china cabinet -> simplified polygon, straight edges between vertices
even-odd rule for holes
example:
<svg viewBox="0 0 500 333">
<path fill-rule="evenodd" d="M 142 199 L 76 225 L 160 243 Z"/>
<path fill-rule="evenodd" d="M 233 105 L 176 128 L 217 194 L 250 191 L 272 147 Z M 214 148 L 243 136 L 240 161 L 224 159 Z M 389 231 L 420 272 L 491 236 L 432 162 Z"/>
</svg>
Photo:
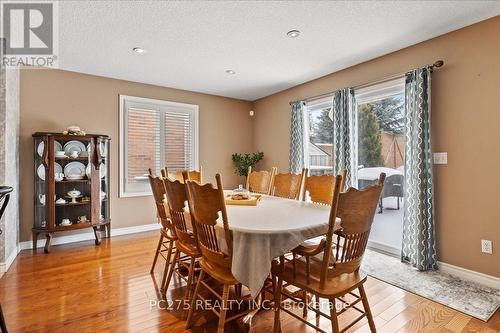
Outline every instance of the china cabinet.
<svg viewBox="0 0 500 333">
<path fill-rule="evenodd" d="M 109 170 L 109 137 L 105 135 L 97 135 L 91 134 L 83 136 L 71 135 L 64 135 L 60 133 L 38 132 L 33 134 L 34 144 L 34 224 L 32 229 L 33 235 L 33 248 L 36 252 L 38 234 L 45 234 L 46 238 L 44 252 L 49 253 L 52 238 L 54 233 L 85 228 L 93 228 L 96 246 L 100 244 L 101 238 L 110 236 Z"/>
</svg>

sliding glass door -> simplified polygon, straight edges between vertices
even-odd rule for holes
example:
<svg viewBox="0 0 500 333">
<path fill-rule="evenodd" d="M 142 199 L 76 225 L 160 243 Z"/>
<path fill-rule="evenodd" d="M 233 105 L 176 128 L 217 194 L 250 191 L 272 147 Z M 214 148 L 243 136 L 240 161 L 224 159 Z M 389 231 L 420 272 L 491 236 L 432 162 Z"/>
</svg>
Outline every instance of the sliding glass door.
<svg viewBox="0 0 500 333">
<path fill-rule="evenodd" d="M 358 167 L 357 174 L 358 188 L 363 188 L 377 181 L 381 172 L 385 172 L 387 177 L 381 197 L 378 212 L 375 217 L 370 238 L 372 242 L 382 246 L 386 246 L 390 249 L 399 250 L 401 246 L 402 235 L 403 217 L 404 152 L 405 144 L 404 130 L 405 120 L 405 108 L 404 83 L 403 79 L 397 79 L 356 90 L 357 112 L 357 145 Z"/>
</svg>

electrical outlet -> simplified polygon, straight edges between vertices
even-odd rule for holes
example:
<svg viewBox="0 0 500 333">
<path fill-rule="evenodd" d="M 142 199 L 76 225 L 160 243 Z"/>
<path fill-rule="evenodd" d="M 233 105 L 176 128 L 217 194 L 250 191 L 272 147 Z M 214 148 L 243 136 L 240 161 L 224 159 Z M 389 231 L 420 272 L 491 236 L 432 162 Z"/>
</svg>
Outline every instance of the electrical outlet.
<svg viewBox="0 0 500 333">
<path fill-rule="evenodd" d="M 481 240 L 481 249 L 482 253 L 492 254 L 492 241 L 490 240 Z"/>
</svg>

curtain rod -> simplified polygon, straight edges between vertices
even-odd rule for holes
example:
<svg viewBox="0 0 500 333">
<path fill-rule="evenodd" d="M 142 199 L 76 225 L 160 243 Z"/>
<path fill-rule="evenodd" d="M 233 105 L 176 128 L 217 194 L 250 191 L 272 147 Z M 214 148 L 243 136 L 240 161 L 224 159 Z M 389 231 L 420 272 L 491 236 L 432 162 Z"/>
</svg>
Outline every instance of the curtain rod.
<svg viewBox="0 0 500 333">
<path fill-rule="evenodd" d="M 367 83 L 360 84 L 356 86 L 355 86 L 351 88 L 357 89 L 384 82 L 404 76 L 405 74 L 409 72 L 410 71 L 404 71 L 406 72 L 402 72 L 394 74 L 393 75 L 384 77 L 374 81 L 371 81 Z M 336 91 L 333 91 L 314 96 L 301 100 L 291 101 L 290 104 L 297 102 L 305 102 L 317 99 L 331 95 Z M 442 66 L 444 65 L 444 61 L 442 60 L 438 60 L 432 64 L 429 64 L 423 67 L 431 68 L 429 69 L 433 70 L 435 68 L 443 67 Z"/>
</svg>

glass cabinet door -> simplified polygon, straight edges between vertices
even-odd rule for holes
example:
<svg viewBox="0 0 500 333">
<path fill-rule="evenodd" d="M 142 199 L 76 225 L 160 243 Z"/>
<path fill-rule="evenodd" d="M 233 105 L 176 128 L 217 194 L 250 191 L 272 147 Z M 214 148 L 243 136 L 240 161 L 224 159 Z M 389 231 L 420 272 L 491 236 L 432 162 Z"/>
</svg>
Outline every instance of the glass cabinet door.
<svg viewBox="0 0 500 333">
<path fill-rule="evenodd" d="M 56 200 L 55 205 L 55 225 L 58 229 L 62 229 L 79 224 L 89 225 L 91 220 L 91 184 L 90 180 L 91 174 L 91 157 L 89 151 L 91 147 L 91 139 L 79 137 L 77 139 L 69 137 L 62 139 L 54 140 L 54 157 L 55 187 Z"/>
<path fill-rule="evenodd" d="M 101 159 L 101 163 L 99 168 L 100 184 L 100 223 L 109 222 L 110 217 L 109 206 L 109 188 L 110 190 L 109 181 L 109 151 L 110 153 L 109 144 L 109 139 L 105 138 L 100 138 L 100 144 L 99 146 Z"/>
<path fill-rule="evenodd" d="M 36 137 L 34 143 L 35 148 L 34 157 L 35 164 L 34 165 L 34 207 L 34 228 L 39 229 L 44 229 L 48 227 L 47 216 L 47 203 L 46 199 L 48 191 L 46 176 L 48 173 L 48 163 L 47 137 Z M 44 157 L 45 159 L 45 165 L 44 162 Z"/>
</svg>

